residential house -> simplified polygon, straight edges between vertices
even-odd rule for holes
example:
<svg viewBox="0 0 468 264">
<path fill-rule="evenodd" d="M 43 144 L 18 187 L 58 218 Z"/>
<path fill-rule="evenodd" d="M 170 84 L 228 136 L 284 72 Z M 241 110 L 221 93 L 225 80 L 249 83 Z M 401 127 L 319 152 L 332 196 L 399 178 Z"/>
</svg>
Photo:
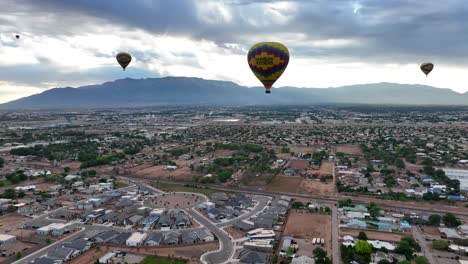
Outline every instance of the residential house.
<svg viewBox="0 0 468 264">
<path fill-rule="evenodd" d="M 269 262 L 271 258 L 271 254 L 269 254 L 262 252 L 254 251 L 247 249 L 243 249 L 240 253 L 238 259 L 239 259 L 239 263 L 244 264 L 262 264 L 269 263 Z"/>
<path fill-rule="evenodd" d="M 93 237 L 92 240 L 96 242 L 97 243 L 104 243 L 109 241 L 117 237 L 117 236 L 121 233 L 113 230 L 108 230 Z"/>
<path fill-rule="evenodd" d="M 66 242 L 62 244 L 64 245 L 62 246 L 74 249 L 81 253 L 85 252 L 91 248 L 93 244 L 93 242 L 92 241 L 86 240 L 83 238 L 78 238 L 80 239 L 76 239 L 70 242 Z"/>
<path fill-rule="evenodd" d="M 147 234 L 146 233 L 134 232 L 126 241 L 126 245 L 129 246 L 137 246 L 142 245 L 147 236 Z"/>
<path fill-rule="evenodd" d="M 144 242 L 144 245 L 149 246 L 158 246 L 162 244 L 163 237 L 162 233 L 153 232 L 148 235 Z"/>
<path fill-rule="evenodd" d="M 181 240 L 183 244 L 192 244 L 198 242 L 199 240 L 197 233 L 194 231 L 191 231 L 187 232 L 182 232 L 181 236 Z"/>
<path fill-rule="evenodd" d="M 175 225 L 179 228 L 183 228 L 188 226 L 189 224 L 190 226 L 190 221 L 188 217 L 185 213 L 181 212 L 177 215 L 175 222 Z"/>
<path fill-rule="evenodd" d="M 179 243 L 179 233 L 175 231 L 171 231 L 164 234 L 164 244 L 169 245 L 175 245 Z"/>
<path fill-rule="evenodd" d="M 66 261 L 70 260 L 80 255 L 82 253 L 72 248 L 64 247 L 59 247 L 47 252 L 47 255 L 52 258 L 58 259 Z"/>
<path fill-rule="evenodd" d="M 287 251 L 289 247 L 291 247 L 293 239 L 293 237 L 291 236 L 285 236 L 283 240 L 283 243 L 281 247 L 280 256 L 285 256 Z"/>
<path fill-rule="evenodd" d="M 126 241 L 131 235 L 131 233 L 129 232 L 124 232 L 122 233 L 121 233 L 116 237 L 110 240 L 110 243 L 116 245 L 123 245 Z"/>
<path fill-rule="evenodd" d="M 197 229 L 196 232 L 198 237 L 200 241 L 204 242 L 213 241 L 214 239 L 214 237 L 212 233 L 208 230 L 204 228 L 200 229 Z"/>
</svg>

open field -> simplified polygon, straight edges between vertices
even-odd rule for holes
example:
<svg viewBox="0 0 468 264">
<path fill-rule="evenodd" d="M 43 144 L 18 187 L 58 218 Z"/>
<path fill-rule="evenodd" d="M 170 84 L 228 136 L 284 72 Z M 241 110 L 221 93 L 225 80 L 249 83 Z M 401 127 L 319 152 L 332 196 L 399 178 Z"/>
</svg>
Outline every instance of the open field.
<svg viewBox="0 0 468 264">
<path fill-rule="evenodd" d="M 357 238 L 359 234 L 359 232 L 364 231 L 367 235 L 369 239 L 380 240 L 394 242 L 399 242 L 403 237 L 407 236 L 411 236 L 410 234 L 398 233 L 381 232 L 377 231 L 373 231 L 357 229 L 347 228 L 340 228 L 339 233 L 340 237 L 341 236 L 349 235 L 355 237 L 353 238 Z"/>
<path fill-rule="evenodd" d="M 295 192 L 303 194 L 324 195 L 326 195 L 330 196 L 335 194 L 335 187 L 333 183 L 331 182 L 326 183 L 315 180 L 304 179 L 301 183 L 300 188 Z"/>
<path fill-rule="evenodd" d="M 359 145 L 353 144 L 343 144 L 345 145 L 340 145 L 336 147 L 336 152 L 341 152 L 350 155 L 362 155 L 362 151 Z"/>
<path fill-rule="evenodd" d="M 316 245 L 312 245 L 312 238 L 325 238 L 325 244 L 324 248 L 329 253 L 331 253 L 331 216 L 329 215 L 312 213 L 306 213 L 292 212 L 289 216 L 283 232 L 283 236 L 293 236 L 294 240 L 298 242 L 299 249 L 297 253 L 299 255 L 303 255 L 312 256 L 312 252 Z"/>
<path fill-rule="evenodd" d="M 152 183 L 152 186 L 165 192 L 186 192 L 201 193 L 206 195 L 210 195 L 214 193 L 219 192 L 219 190 L 217 190 L 209 188 L 201 188 L 190 186 L 181 185 L 175 184 L 156 182 L 153 182 L 155 183 Z"/>
</svg>

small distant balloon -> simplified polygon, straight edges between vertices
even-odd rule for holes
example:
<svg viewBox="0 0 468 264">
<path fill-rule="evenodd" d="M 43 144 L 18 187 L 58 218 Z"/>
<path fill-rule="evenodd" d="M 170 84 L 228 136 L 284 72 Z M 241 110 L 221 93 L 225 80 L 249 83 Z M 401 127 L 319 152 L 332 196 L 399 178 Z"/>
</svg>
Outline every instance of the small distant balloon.
<svg viewBox="0 0 468 264">
<path fill-rule="evenodd" d="M 288 64 L 289 60 L 289 52 L 287 48 L 283 44 L 276 42 L 262 42 L 256 44 L 250 48 L 247 56 L 249 66 L 254 74 L 263 84 L 266 90 L 265 93 L 271 93 L 270 89 L 277 79 L 279 79 L 285 70 Z"/>
<path fill-rule="evenodd" d="M 131 55 L 129 53 L 125 52 L 121 52 L 117 54 L 116 58 L 118 62 L 125 72 L 125 69 L 130 63 L 132 59 Z"/>
<path fill-rule="evenodd" d="M 20 35 L 15 35 L 16 39 L 19 39 L 20 37 Z"/>
<path fill-rule="evenodd" d="M 420 68 L 422 72 L 423 71 L 426 75 L 426 76 L 433 70 L 434 66 L 434 64 L 429 62 L 421 64 Z"/>
</svg>

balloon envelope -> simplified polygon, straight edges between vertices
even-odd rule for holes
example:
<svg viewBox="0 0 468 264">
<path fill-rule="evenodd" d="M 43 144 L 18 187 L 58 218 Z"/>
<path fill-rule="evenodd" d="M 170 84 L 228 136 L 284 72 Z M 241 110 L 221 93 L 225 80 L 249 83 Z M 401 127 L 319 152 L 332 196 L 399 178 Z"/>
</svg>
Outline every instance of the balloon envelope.
<svg viewBox="0 0 468 264">
<path fill-rule="evenodd" d="M 248 53 L 248 64 L 252 71 L 255 75 L 263 84 L 266 89 L 266 93 L 270 93 L 270 89 L 277 79 L 282 75 L 286 68 L 288 64 L 289 60 L 289 52 L 287 48 L 282 44 L 277 42 L 262 42 L 258 43 L 251 47 Z"/>
<path fill-rule="evenodd" d="M 16 39 L 19 39 L 20 37 L 20 35 L 15 35 Z"/>
<path fill-rule="evenodd" d="M 130 63 L 132 59 L 131 55 L 128 53 L 125 52 L 121 52 L 117 54 L 116 58 L 118 62 L 124 70 Z"/>
<path fill-rule="evenodd" d="M 429 63 L 425 63 L 421 64 L 420 68 L 426 75 L 426 76 L 432 71 L 434 67 L 433 63 L 427 62 Z"/>
</svg>

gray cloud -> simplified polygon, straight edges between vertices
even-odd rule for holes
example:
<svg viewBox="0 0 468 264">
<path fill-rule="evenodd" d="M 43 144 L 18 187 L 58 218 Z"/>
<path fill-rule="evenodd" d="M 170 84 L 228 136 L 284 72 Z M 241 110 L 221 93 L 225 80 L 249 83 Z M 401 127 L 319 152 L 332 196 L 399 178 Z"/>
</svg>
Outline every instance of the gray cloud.
<svg viewBox="0 0 468 264">
<path fill-rule="evenodd" d="M 428 60 L 443 64 L 467 66 L 466 51 L 468 40 L 468 28 L 464 25 L 468 18 L 468 1 L 462 0 L 431 1 L 423 0 L 398 0 L 386 1 L 364 0 L 349 1 L 335 0 L 290 0 L 291 9 L 281 7 L 283 3 L 271 0 L 256 1 L 240 0 L 226 0 L 219 5 L 228 9 L 230 16 L 223 19 L 222 12 L 216 7 L 202 14 L 197 12 L 200 3 L 207 6 L 209 1 L 183 0 L 98 0 L 75 0 L 71 1 L 55 0 L 2 0 L 0 4 L 0 30 L 13 34 L 19 32 L 32 36 L 40 35 L 58 38 L 90 33 L 98 33 L 106 29 L 100 25 L 110 25 L 118 26 L 130 31 L 143 30 L 151 34 L 166 34 L 172 36 L 184 36 L 194 39 L 203 39 L 213 41 L 232 53 L 240 54 L 251 45 L 254 39 L 268 39 L 274 36 L 286 38 L 285 43 L 291 50 L 292 56 L 315 57 L 332 61 L 343 61 L 373 63 L 416 63 Z M 35 84 L 54 81 L 58 78 L 77 80 L 84 77 L 99 80 L 115 78 L 112 70 L 104 67 L 95 72 L 61 73 L 57 76 L 49 72 L 55 67 L 49 61 L 43 68 L 35 65 L 29 66 L 3 67 L 0 79 L 30 84 Z M 326 40 L 354 40 L 354 45 L 311 45 L 311 43 Z M 191 66 L 200 67 L 195 56 L 189 53 L 173 54 L 182 58 Z M 147 54 L 137 51 L 133 51 L 142 63 L 146 63 L 159 54 Z M 139 68 L 136 73 L 145 76 L 152 74 Z M 108 57 L 109 55 L 92 50 L 95 56 Z M 301 36 L 301 41 L 287 38 L 294 35 Z M 14 43 L 0 42 L 1 45 L 15 45 Z M 238 44 L 235 48 L 226 43 Z M 25 81 L 22 76 L 28 76 Z"/>
<path fill-rule="evenodd" d="M 438 1 L 414 0 L 376 1 L 364 0 L 355 2 L 336 0 L 306 1 L 290 1 L 299 8 L 290 14 L 289 22 L 282 24 L 253 26 L 248 20 L 261 18 L 268 4 L 276 1 L 255 1 L 235 0 L 223 2 L 230 10 L 233 17 L 229 22 L 208 23 L 197 17 L 195 1 L 183 0 L 173 1 L 127 0 L 79 0 L 73 1 L 51 0 L 36 1 L 30 0 L 18 5 L 17 1 L 4 3 L 1 10 L 16 9 L 16 13 L 33 12 L 47 16 L 43 21 L 56 19 L 54 27 L 46 30 L 51 31 L 58 26 L 62 34 L 73 34 L 87 30 L 81 25 L 103 20 L 126 27 L 143 29 L 152 33 L 190 36 L 195 38 L 212 40 L 220 44 L 227 43 L 238 43 L 242 44 L 252 36 L 263 35 L 294 33 L 305 34 L 307 40 L 339 39 L 348 38 L 362 40 L 362 45 L 349 47 L 327 48 L 316 47 L 307 49 L 296 43 L 289 43 L 291 47 L 299 47 L 294 51 L 299 55 L 310 55 L 356 58 L 378 62 L 391 59 L 403 63 L 429 58 L 447 63 L 463 63 L 460 57 L 466 55 L 466 44 L 468 40 L 468 29 L 463 25 L 468 19 L 468 2 L 460 0 Z M 277 9 L 280 14 L 283 10 Z"/>
</svg>

